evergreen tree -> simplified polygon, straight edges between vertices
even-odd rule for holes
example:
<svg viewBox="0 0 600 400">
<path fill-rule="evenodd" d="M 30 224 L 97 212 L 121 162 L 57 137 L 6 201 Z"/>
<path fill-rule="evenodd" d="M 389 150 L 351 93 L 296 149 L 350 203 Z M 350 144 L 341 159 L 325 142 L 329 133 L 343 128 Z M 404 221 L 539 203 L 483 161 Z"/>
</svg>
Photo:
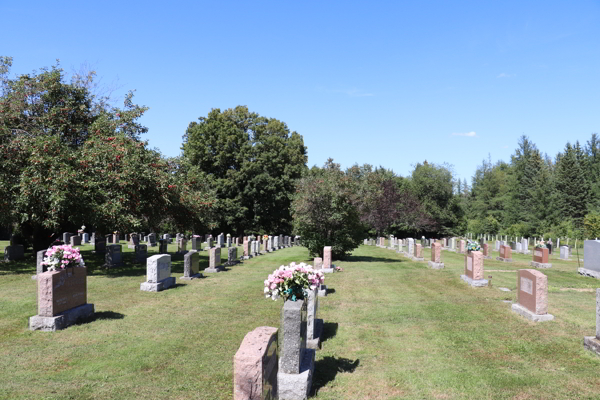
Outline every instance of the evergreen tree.
<svg viewBox="0 0 600 400">
<path fill-rule="evenodd" d="M 585 177 L 584 169 L 580 161 L 582 154 L 580 147 L 567 143 L 564 152 L 557 155 L 555 183 L 557 195 L 556 204 L 561 219 L 572 219 L 578 229 L 583 228 L 583 220 L 587 212 L 587 204 L 590 192 L 588 182 Z"/>
</svg>

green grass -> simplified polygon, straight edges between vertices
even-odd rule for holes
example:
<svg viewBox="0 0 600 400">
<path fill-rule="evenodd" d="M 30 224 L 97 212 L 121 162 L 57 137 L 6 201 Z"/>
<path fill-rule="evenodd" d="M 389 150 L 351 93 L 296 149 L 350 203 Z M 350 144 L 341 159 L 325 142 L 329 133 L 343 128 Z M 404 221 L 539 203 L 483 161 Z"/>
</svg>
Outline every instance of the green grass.
<svg viewBox="0 0 600 400">
<path fill-rule="evenodd" d="M 553 256 L 551 270 L 543 270 L 549 277 L 549 312 L 555 315 L 555 321 L 534 324 L 513 313 L 503 300 L 516 300 L 516 269 L 529 267 L 530 255 L 513 254 L 514 264 L 485 260 L 485 270 L 502 270 L 484 273 L 493 276 L 491 288 L 471 288 L 458 278 L 464 269 L 464 255 L 443 251 L 444 271 L 428 270 L 426 262 L 412 262 L 393 251 L 362 245 L 348 260 L 336 262 L 345 272 L 325 276 L 327 286 L 334 291 L 320 301 L 319 317 L 325 320 L 325 341 L 317 356 L 313 397 L 320 399 L 598 399 L 600 391 L 600 357 L 583 350 L 583 337 L 595 334 L 595 292 L 562 289 L 594 289 L 600 282 L 577 275 L 577 261 L 559 261 Z M 88 280 L 88 301 L 96 305 L 97 320 L 52 333 L 27 331 L 27 319 L 36 313 L 36 282 L 30 278 L 36 268 L 32 255 L 25 261 L 0 265 L 0 398 L 21 399 L 232 399 L 232 359 L 246 332 L 263 325 L 278 327 L 282 302 L 267 300 L 262 296 L 262 281 L 274 268 L 292 261 L 307 261 L 308 250 L 298 247 L 281 250 L 234 266 L 228 271 L 192 281 L 178 280 L 183 273 L 182 258 L 174 258 L 172 270 L 179 286 L 159 293 L 140 292 L 139 285 L 145 278 L 145 266 L 131 264 L 133 254 L 124 246 L 126 266 L 113 272 L 99 268 L 102 260 L 91 255 L 92 246 L 81 246 L 90 269 Z M 201 252 L 201 262 L 206 267 L 208 252 Z M 512 292 L 501 292 L 499 286 L 511 288 Z M 425 261 L 430 259 L 429 249 L 424 250 Z M 0 241 L 0 251 L 7 244 Z"/>
</svg>

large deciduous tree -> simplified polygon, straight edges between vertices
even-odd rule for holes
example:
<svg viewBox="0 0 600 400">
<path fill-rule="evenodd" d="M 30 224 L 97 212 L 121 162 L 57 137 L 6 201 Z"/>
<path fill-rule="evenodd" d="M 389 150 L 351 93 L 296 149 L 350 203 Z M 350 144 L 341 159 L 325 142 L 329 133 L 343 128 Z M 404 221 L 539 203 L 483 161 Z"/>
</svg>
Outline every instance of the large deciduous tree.
<svg viewBox="0 0 600 400">
<path fill-rule="evenodd" d="M 267 118 L 249 111 L 245 105 L 223 111 L 214 108 L 208 115 L 190 124 L 184 136 L 182 165 L 187 173 L 204 176 L 215 190 L 217 198 L 214 209 L 217 230 L 240 234 L 244 232 L 269 233 L 292 233 L 290 207 L 295 182 L 306 169 L 307 155 L 302 136 L 295 132 L 291 132 L 285 123 L 273 118 Z"/>
</svg>

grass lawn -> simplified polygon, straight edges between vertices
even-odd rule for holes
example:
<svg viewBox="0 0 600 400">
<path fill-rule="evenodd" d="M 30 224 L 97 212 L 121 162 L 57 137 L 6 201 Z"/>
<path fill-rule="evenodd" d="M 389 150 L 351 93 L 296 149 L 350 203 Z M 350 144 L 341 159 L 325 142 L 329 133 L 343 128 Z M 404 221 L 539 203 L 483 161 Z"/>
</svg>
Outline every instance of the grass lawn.
<svg viewBox="0 0 600 400">
<path fill-rule="evenodd" d="M 332 293 L 320 300 L 319 317 L 325 320 L 324 344 L 317 354 L 313 397 L 325 399 L 600 399 L 600 357 L 583 350 L 583 336 L 595 335 L 595 289 L 600 282 L 577 274 L 578 261 L 558 261 L 558 253 L 551 256 L 552 269 L 542 271 L 549 279 L 549 310 L 556 320 L 534 324 L 513 313 L 505 300 L 516 301 L 516 269 L 527 268 L 532 257 L 513 253 L 514 263 L 485 260 L 485 276 L 492 275 L 493 287 L 471 288 L 459 279 L 464 267 L 464 255 L 442 251 L 445 270 L 429 270 L 426 262 L 413 262 L 391 250 L 361 245 L 348 260 L 336 262 L 345 272 L 326 275 L 326 282 Z M 262 280 L 279 265 L 308 260 L 308 250 L 297 246 L 243 262 L 225 272 L 192 281 L 182 281 L 183 258 L 174 258 L 172 272 L 179 285 L 160 293 L 141 292 L 138 285 L 145 280 L 145 266 L 133 264 L 131 252 L 122 241 L 126 266 L 110 272 L 99 268 L 102 260 L 91 254 L 92 246 L 81 246 L 89 269 L 87 301 L 96 305 L 97 320 L 52 333 L 30 332 L 27 328 L 28 317 L 37 314 L 34 254 L 23 262 L 0 263 L 0 398 L 21 399 L 232 399 L 232 359 L 246 333 L 258 326 L 278 326 L 282 301 L 273 302 L 262 297 Z M 201 251 L 201 268 L 208 266 L 208 252 Z M 425 261 L 430 259 L 429 249 L 424 250 Z M 498 287 L 510 288 L 510 292 L 499 291 Z M 0 241 L 0 251 L 8 243 Z M 158 248 L 149 248 L 150 256 Z"/>
</svg>

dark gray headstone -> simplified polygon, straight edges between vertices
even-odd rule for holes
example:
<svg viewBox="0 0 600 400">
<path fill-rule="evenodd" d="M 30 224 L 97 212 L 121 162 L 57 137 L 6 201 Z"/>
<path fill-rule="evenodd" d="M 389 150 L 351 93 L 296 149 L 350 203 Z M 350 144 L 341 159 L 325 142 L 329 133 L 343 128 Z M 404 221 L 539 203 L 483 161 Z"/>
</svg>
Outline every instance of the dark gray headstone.
<svg viewBox="0 0 600 400">
<path fill-rule="evenodd" d="M 105 266 L 108 268 L 118 267 L 123 265 L 122 252 L 122 246 L 119 244 L 114 244 L 112 245 L 107 245 L 106 249 L 105 260 Z"/>
<path fill-rule="evenodd" d="M 24 246 L 22 245 L 15 245 L 11 246 L 6 246 L 4 250 L 4 260 L 7 261 L 14 261 L 19 260 L 24 258 Z"/>
<path fill-rule="evenodd" d="M 281 321 L 281 326 L 283 331 L 280 366 L 282 372 L 290 374 L 300 374 L 300 365 L 306 348 L 307 310 L 305 301 L 295 301 L 287 300 L 282 310 Z"/>
<path fill-rule="evenodd" d="M 184 256 L 184 278 L 190 278 L 199 273 L 199 255 L 196 250 L 192 250 L 187 252 Z"/>
<path fill-rule="evenodd" d="M 231 264 L 235 263 L 237 260 L 237 248 L 235 247 L 230 247 L 228 250 L 228 263 Z"/>
<path fill-rule="evenodd" d="M 168 252 L 168 241 L 171 239 L 160 239 L 159 242 L 159 254 L 167 254 Z"/>
<path fill-rule="evenodd" d="M 99 254 L 105 253 L 106 249 L 106 242 L 105 237 L 99 234 L 96 234 L 95 237 L 94 249 L 96 253 L 101 253 Z"/>
<path fill-rule="evenodd" d="M 147 245 L 142 244 L 140 245 L 135 245 L 135 262 L 138 263 L 146 264 L 147 256 Z"/>
</svg>

